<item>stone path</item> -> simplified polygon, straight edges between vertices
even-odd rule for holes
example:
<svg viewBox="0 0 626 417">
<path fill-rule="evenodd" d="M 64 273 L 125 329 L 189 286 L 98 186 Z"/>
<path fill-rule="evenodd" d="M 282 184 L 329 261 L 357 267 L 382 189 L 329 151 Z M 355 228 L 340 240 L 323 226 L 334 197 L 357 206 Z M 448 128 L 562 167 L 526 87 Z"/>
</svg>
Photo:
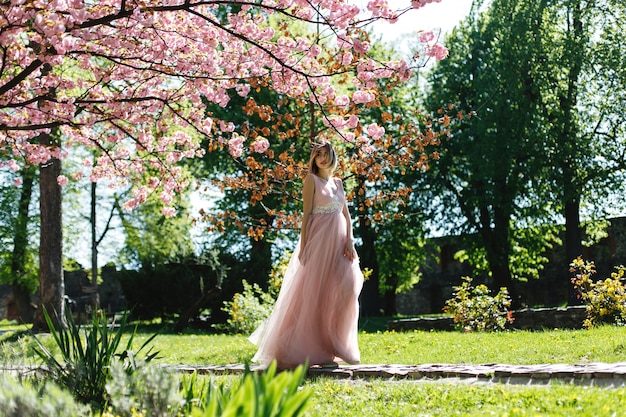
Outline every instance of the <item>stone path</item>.
<svg viewBox="0 0 626 417">
<path fill-rule="evenodd" d="M 547 364 L 525 365 L 491 364 L 472 365 L 454 364 L 388 365 L 367 364 L 355 365 L 341 365 L 336 368 L 317 368 L 313 367 L 308 370 L 308 377 L 322 376 L 355 381 L 364 381 L 372 379 L 381 379 L 391 381 L 438 382 L 465 383 L 497 383 L 521 385 L 547 385 L 553 382 L 617 388 L 626 386 L 626 361 L 616 363 L 596 363 L 569 365 L 565 364 Z M 223 375 L 244 373 L 245 364 L 232 364 L 230 365 L 165 365 L 166 368 L 172 369 L 176 372 Z M 0 366 L 0 372 L 26 375 L 40 372 L 40 366 Z M 252 366 L 251 371 L 260 371 L 264 369 L 259 366 Z"/>
<path fill-rule="evenodd" d="M 552 382 L 570 383 L 608 387 L 619 387 L 626 386 L 626 361 L 617 363 L 595 363 L 571 365 L 561 364 L 516 365 L 498 364 L 470 365 L 438 364 L 408 365 L 342 365 L 337 368 L 311 368 L 308 372 L 309 377 L 324 376 L 353 380 L 365 380 L 375 378 L 390 380 L 430 381 L 477 383 L 535 384 L 546 385 Z M 222 374 L 236 374 L 244 372 L 245 367 L 242 363 L 233 365 L 171 366 L 175 371 Z M 252 370 L 262 370 L 257 366 L 252 366 Z"/>
</svg>

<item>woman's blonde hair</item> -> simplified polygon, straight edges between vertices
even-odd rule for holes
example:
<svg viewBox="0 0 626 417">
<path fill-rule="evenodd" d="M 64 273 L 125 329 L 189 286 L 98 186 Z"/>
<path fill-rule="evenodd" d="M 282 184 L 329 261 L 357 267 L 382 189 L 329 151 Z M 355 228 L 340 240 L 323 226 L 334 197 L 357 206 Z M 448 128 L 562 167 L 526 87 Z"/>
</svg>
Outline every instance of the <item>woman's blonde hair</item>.
<svg viewBox="0 0 626 417">
<path fill-rule="evenodd" d="M 330 159 L 331 171 L 334 171 L 337 165 L 337 156 L 335 151 L 331 143 L 327 141 L 324 141 L 319 143 L 314 143 L 312 144 L 310 160 L 309 161 L 309 172 L 317 175 L 319 172 L 319 168 L 315 162 L 315 158 L 318 152 L 323 149 L 326 149 L 328 153 Z"/>
</svg>

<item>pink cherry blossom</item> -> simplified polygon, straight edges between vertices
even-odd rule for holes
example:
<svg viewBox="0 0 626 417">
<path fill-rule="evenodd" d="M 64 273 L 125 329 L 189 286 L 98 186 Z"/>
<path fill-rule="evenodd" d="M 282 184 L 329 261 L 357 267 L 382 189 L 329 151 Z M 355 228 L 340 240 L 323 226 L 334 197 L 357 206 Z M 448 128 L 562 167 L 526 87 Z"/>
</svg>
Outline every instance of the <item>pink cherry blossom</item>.
<svg viewBox="0 0 626 417">
<path fill-rule="evenodd" d="M 269 149 L 270 145 L 269 141 L 265 138 L 261 136 L 258 136 L 252 144 L 254 152 L 259 153 L 263 153 L 268 149 Z"/>
<path fill-rule="evenodd" d="M 433 3 L 437 3 L 441 1 L 442 0 L 411 0 L 411 4 L 412 8 L 417 9 L 418 9 L 428 4 Z"/>
<path fill-rule="evenodd" d="M 354 115 L 350 115 L 347 120 L 346 122 L 346 126 L 349 128 L 353 129 L 356 128 L 359 122 L 359 120 L 358 116 Z"/>
<path fill-rule="evenodd" d="M 162 208 L 162 214 L 167 217 L 173 217 L 177 214 L 177 210 L 175 208 L 168 206 L 166 206 Z"/>
<path fill-rule="evenodd" d="M 59 186 L 63 186 L 67 184 L 68 182 L 68 178 L 64 175 L 59 175 L 57 178 L 57 182 Z"/>
<path fill-rule="evenodd" d="M 445 46 L 439 44 L 435 44 L 425 49 L 425 54 L 428 56 L 434 57 L 435 59 L 440 60 L 445 59 L 448 55 L 449 51 L 448 50 Z"/>
<path fill-rule="evenodd" d="M 335 103 L 336 105 L 341 107 L 345 107 L 349 105 L 350 101 L 349 97 L 346 95 L 340 95 L 342 96 L 337 96 L 335 99 Z"/>
<path fill-rule="evenodd" d="M 368 134 L 372 139 L 376 140 L 380 138 L 385 134 L 385 130 L 384 127 L 382 127 L 374 123 L 372 123 L 366 127 L 366 130 Z"/>
<path fill-rule="evenodd" d="M 243 150 L 244 137 L 236 133 L 234 133 L 232 137 L 228 142 L 229 150 L 230 155 L 234 158 L 238 158 L 242 156 Z"/>
<path fill-rule="evenodd" d="M 0 106 L 11 111 L 0 112 L 0 147 L 9 157 L 8 167 L 16 172 L 23 164 L 41 165 L 52 158 L 81 157 L 86 151 L 99 156 L 81 161 L 91 181 L 105 180 L 133 188 L 132 195 L 123 207 L 131 209 L 144 202 L 150 193 L 163 192 L 169 205 L 171 193 L 182 191 L 187 180 L 177 165 L 186 158 L 200 157 L 206 152 L 200 145 L 208 140 L 227 150 L 232 157 L 239 158 L 246 152 L 264 153 L 270 148 L 267 139 L 258 137 L 248 146 L 230 115 L 216 117 L 206 111 L 206 102 L 225 107 L 235 95 L 247 98 L 255 81 L 279 94 L 320 105 L 327 122 L 353 141 L 353 132 L 344 131 L 358 127 L 358 108 L 376 101 L 379 80 L 389 78 L 404 81 L 411 76 L 411 65 L 405 61 L 381 62 L 370 57 L 370 44 L 361 30 L 365 22 L 383 19 L 393 22 L 407 10 L 393 0 L 344 0 L 267 0 L 243 3 L 222 18 L 210 3 L 163 0 L 133 2 L 72 0 L 27 1 L 14 0 L 0 4 L 0 42 L 3 52 L 3 63 L 1 71 Z M 327 34 L 323 44 L 307 36 L 276 30 L 274 15 L 319 23 L 320 32 Z M 447 55 L 447 50 L 424 33 L 424 55 L 441 59 Z M 337 94 L 335 80 L 354 73 L 350 81 L 356 90 L 351 97 Z M 55 132 L 63 136 L 63 148 L 39 145 L 38 136 Z M 411 7 L 416 8 L 438 0 L 411 0 Z M 372 128 L 371 137 L 380 134 L 382 128 Z M 57 179 L 65 184 L 69 179 L 63 175 Z M 82 175 L 67 173 L 74 180 Z M 152 181 L 154 171 L 160 182 Z"/>
<path fill-rule="evenodd" d="M 422 33 L 421 31 L 418 38 L 420 42 L 425 43 L 431 42 L 435 37 L 434 33 L 431 31 L 423 31 Z"/>
<path fill-rule="evenodd" d="M 352 99 L 355 104 L 359 104 L 368 103 L 374 100 L 375 100 L 375 96 L 372 92 L 360 90 L 353 93 Z"/>
</svg>

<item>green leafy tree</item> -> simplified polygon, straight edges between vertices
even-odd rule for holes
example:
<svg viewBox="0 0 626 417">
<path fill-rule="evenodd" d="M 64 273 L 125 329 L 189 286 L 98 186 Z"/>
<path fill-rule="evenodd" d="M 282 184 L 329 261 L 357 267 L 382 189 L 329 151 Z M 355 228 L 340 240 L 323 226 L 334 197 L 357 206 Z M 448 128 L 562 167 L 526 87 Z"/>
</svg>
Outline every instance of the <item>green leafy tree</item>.
<svg viewBox="0 0 626 417">
<path fill-rule="evenodd" d="M 2 204 L 0 227 L 0 234 L 5 250 L 2 254 L 1 267 L 1 277 L 0 281 L 11 284 L 20 320 L 27 323 L 33 322 L 33 312 L 31 297 L 37 286 L 37 273 L 34 260 L 36 256 L 32 237 L 35 233 L 35 228 L 38 222 L 31 209 L 31 204 L 36 187 L 36 170 L 31 167 L 23 169 L 15 175 L 7 174 L 2 189 L 0 204 Z M 18 189 L 11 181 L 19 181 L 21 185 Z"/>
<path fill-rule="evenodd" d="M 562 269 L 566 271 L 569 262 L 581 255 L 585 229 L 584 220 L 602 218 L 613 209 L 623 209 L 622 201 L 626 148 L 625 123 L 623 119 L 626 85 L 623 67 L 626 47 L 622 38 L 623 24 L 626 14 L 623 3 L 609 0 L 591 1 L 573 0 L 557 3 L 553 8 L 550 24 L 557 28 L 545 41 L 549 53 L 545 64 L 546 83 L 540 92 L 544 103 L 542 116 L 549 128 L 548 134 L 552 141 L 547 151 L 552 169 L 545 169 L 544 173 L 550 184 L 547 188 L 560 203 L 561 215 L 565 222 L 565 239 L 566 259 Z M 575 294 L 569 285 L 569 303 L 578 303 Z"/>
<path fill-rule="evenodd" d="M 538 150 L 545 148 L 546 132 L 540 119 L 536 116 L 540 105 L 537 80 L 544 53 L 541 42 L 546 2 L 528 2 L 502 0 L 491 2 L 486 12 L 472 14 L 461 26 L 453 31 L 447 41 L 451 48 L 450 58 L 438 64 L 429 77 L 429 89 L 425 100 L 427 108 L 433 111 L 449 106 L 471 116 L 452 123 L 451 138 L 441 144 L 441 156 L 417 183 L 416 187 L 426 191 L 425 195 L 435 210 L 432 217 L 444 232 L 475 236 L 473 253 L 483 255 L 469 258 L 475 267 L 487 264 L 492 288 L 507 287 L 515 305 L 520 305 L 514 282 L 515 273 L 511 268 L 511 258 L 516 241 L 513 230 L 518 227 L 540 225 L 550 217 L 549 201 L 531 199 L 535 174 L 545 166 L 544 156 Z M 538 251 L 550 243 L 544 240 Z"/>
<path fill-rule="evenodd" d="M 120 256 L 122 264 L 131 267 L 152 267 L 174 260 L 182 259 L 194 255 L 194 245 L 191 238 L 192 223 L 187 207 L 185 195 L 181 195 L 178 207 L 178 213 L 174 216 L 167 216 L 162 213 L 163 204 L 155 198 L 150 200 L 132 212 L 126 212 L 120 208 L 119 213 L 124 231 L 125 239 L 125 244 Z"/>
</svg>

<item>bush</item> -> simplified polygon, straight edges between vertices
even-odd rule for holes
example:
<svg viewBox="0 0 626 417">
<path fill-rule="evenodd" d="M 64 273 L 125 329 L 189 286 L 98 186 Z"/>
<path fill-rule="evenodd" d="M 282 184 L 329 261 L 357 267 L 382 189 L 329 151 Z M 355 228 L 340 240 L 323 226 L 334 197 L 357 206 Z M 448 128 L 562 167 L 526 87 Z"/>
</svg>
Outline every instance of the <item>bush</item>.
<svg viewBox="0 0 626 417">
<path fill-rule="evenodd" d="M 111 379 L 106 385 L 106 390 L 109 397 L 109 409 L 103 414 L 119 417 L 134 417 L 140 415 L 156 417 L 175 416 L 182 406 L 184 402 L 180 395 L 178 378 L 172 372 L 164 368 L 142 362 L 137 365 L 132 373 L 128 372 L 123 362 L 115 360 L 111 365 Z"/>
<path fill-rule="evenodd" d="M 587 316 L 582 325 L 587 328 L 593 327 L 603 323 L 622 325 L 626 324 L 626 290 L 622 281 L 624 277 L 625 267 L 623 266 L 616 267 L 616 271 L 611 274 L 611 277 L 603 280 L 593 281 L 592 276 L 596 273 L 595 264 L 591 261 L 584 261 L 580 256 L 570 264 L 570 272 L 575 273 L 571 281 L 578 294 L 579 297 L 586 305 Z"/>
<path fill-rule="evenodd" d="M 129 371 L 134 370 L 136 353 L 141 352 L 154 339 L 155 335 L 147 339 L 135 353 L 131 350 L 136 329 L 132 332 L 125 346 L 121 349 L 121 339 L 126 329 L 126 315 L 123 316 L 119 326 L 116 330 L 112 331 L 104 314 L 98 312 L 94 312 L 90 326 L 86 326 L 82 332 L 80 328 L 74 321 L 70 311 L 66 309 L 67 329 L 55 330 L 53 321 L 44 309 L 44 314 L 51 335 L 59 351 L 60 359 L 36 336 L 34 337 L 38 345 L 35 352 L 47 366 L 47 371 L 55 382 L 70 391 L 78 401 L 95 406 L 102 406 L 105 401 L 105 385 L 110 376 L 110 364 L 115 357 L 125 360 Z M 151 348 L 146 355 L 146 361 L 153 359 L 158 353 L 151 353 Z"/>
<path fill-rule="evenodd" d="M 69 417 L 85 417 L 91 415 L 89 407 L 85 405 L 76 403 L 72 396 L 69 392 L 63 390 L 56 385 L 49 382 L 44 384 L 40 387 L 36 387 L 33 383 L 27 382 L 21 383 L 12 377 L 6 374 L 0 374 L 0 415 L 7 417 L 56 417 L 60 416 Z"/>
<path fill-rule="evenodd" d="M 279 263 L 273 267 L 268 280 L 268 291 L 264 292 L 258 284 L 249 284 L 246 280 L 242 280 L 243 290 L 241 293 L 235 293 L 231 301 L 224 301 L 223 311 L 229 315 L 225 325 L 218 325 L 217 327 L 232 333 L 248 334 L 252 332 L 271 314 L 275 301 L 278 296 L 282 283 L 283 278 L 288 266 L 291 256 L 291 252 L 285 252 Z"/>
<path fill-rule="evenodd" d="M 233 333 L 250 334 L 270 315 L 275 301 L 271 293 L 263 291 L 258 284 L 249 284 L 246 280 L 242 280 L 244 290 L 240 293 L 236 293 L 231 301 L 225 301 L 224 306 L 222 310 L 228 313 L 229 317 L 224 328 L 225 330 Z"/>
<path fill-rule="evenodd" d="M 446 301 L 445 312 L 452 315 L 456 324 L 457 329 L 468 331 L 491 331 L 504 330 L 506 326 L 507 322 L 513 322 L 512 312 L 507 309 L 512 305 L 507 289 L 503 287 L 495 297 L 491 296 L 488 287 L 482 284 L 472 288 L 472 277 L 463 277 L 462 285 L 453 287 L 454 291 L 452 299 Z"/>
</svg>

